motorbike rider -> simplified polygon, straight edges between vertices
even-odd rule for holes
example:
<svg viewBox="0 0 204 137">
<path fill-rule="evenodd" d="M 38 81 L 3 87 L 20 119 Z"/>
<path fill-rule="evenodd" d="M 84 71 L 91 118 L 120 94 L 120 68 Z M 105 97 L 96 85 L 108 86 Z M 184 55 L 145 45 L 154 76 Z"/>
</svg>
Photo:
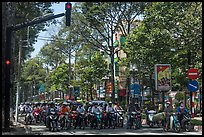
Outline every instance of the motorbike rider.
<svg viewBox="0 0 204 137">
<path fill-rule="evenodd" d="M 50 106 L 47 108 L 47 110 L 46 123 L 46 127 L 50 127 L 50 118 L 51 110 L 55 112 L 57 115 L 58 112 L 56 108 L 55 109 L 55 104 L 52 100 L 51 103 L 50 101 L 48 105 Z M 57 118 L 56 124 L 58 132 L 59 130 L 59 126 L 57 121 L 59 120 Z"/>
<path fill-rule="evenodd" d="M 182 121 L 184 114 L 184 113 L 188 113 L 188 111 L 184 106 L 183 102 L 180 102 L 180 105 L 177 109 L 178 118 L 181 125 L 182 125 L 181 121 Z"/>
<path fill-rule="evenodd" d="M 23 102 L 22 102 L 18 108 L 19 112 L 20 112 L 24 113 L 25 111 L 25 106 Z"/>
<path fill-rule="evenodd" d="M 108 118 L 109 123 L 108 128 L 110 128 L 111 120 L 112 122 L 110 115 L 111 112 L 115 112 L 113 106 L 112 107 L 112 103 L 111 101 L 108 103 L 108 107 L 107 105 L 106 110 Z"/>
<path fill-rule="evenodd" d="M 93 114 L 92 117 L 93 115 L 92 119 L 93 121 L 91 123 L 91 127 L 93 127 L 93 123 L 96 123 L 96 119 L 95 115 L 97 112 L 101 113 L 101 110 L 99 106 L 98 107 L 98 103 L 94 103 L 94 107 L 93 105 L 91 112 Z"/>
<path fill-rule="evenodd" d="M 132 112 L 136 112 L 136 108 L 130 101 L 130 103 L 127 110 L 127 123 L 126 128 L 128 129 L 131 121 L 129 120 L 131 120 L 130 117 Z"/>
<path fill-rule="evenodd" d="M 35 102 L 34 107 L 33 115 L 34 113 L 35 115 L 35 111 L 36 112 L 40 114 L 40 103 L 39 102 Z M 39 115 L 39 117 L 40 117 L 40 116 Z"/>
<path fill-rule="evenodd" d="M 32 119 L 34 119 L 34 117 L 32 113 L 33 111 L 33 107 L 32 109 L 31 103 L 27 102 L 25 104 L 25 113 L 26 113 L 25 117 L 29 114 L 30 114 Z"/>
<path fill-rule="evenodd" d="M 171 105 L 170 107 L 170 103 L 169 100 L 166 104 L 166 106 L 164 110 L 165 116 L 165 122 L 166 120 L 165 124 L 166 122 L 165 127 L 166 132 L 168 129 L 168 127 L 170 123 L 170 117 L 173 111 Z"/>
<path fill-rule="evenodd" d="M 85 110 L 82 106 L 82 104 L 79 104 L 76 110 L 78 112 L 77 115 L 77 122 L 76 120 L 77 124 L 78 126 L 79 124 L 79 129 L 81 129 L 81 123 L 80 116 L 79 118 L 80 113 L 85 113 Z"/>
<path fill-rule="evenodd" d="M 67 102 L 63 102 L 59 112 L 61 113 L 60 117 L 59 118 L 60 123 L 61 123 L 64 116 L 65 116 L 66 119 L 68 117 L 67 114 L 70 113 L 70 110 L 67 105 L 68 105 Z"/>
<path fill-rule="evenodd" d="M 116 113 L 115 112 L 116 120 L 117 122 L 119 118 L 117 113 L 120 111 L 123 111 L 122 107 L 120 106 L 118 102 L 115 102 L 114 110 Z"/>
</svg>

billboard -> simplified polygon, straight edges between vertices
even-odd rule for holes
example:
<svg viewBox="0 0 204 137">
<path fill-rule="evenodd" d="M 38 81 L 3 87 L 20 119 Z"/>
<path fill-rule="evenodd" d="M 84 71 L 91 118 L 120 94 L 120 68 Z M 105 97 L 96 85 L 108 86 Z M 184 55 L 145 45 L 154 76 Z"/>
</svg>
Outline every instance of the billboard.
<svg viewBox="0 0 204 137">
<path fill-rule="evenodd" d="M 155 67 L 155 89 L 159 91 L 167 91 L 171 90 L 171 68 L 170 64 L 156 64 Z"/>
</svg>

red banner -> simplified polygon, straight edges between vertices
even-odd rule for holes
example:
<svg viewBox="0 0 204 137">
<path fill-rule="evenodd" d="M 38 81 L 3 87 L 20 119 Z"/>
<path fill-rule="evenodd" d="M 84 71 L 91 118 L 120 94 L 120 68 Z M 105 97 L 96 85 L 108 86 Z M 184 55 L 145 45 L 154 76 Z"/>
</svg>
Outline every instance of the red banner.
<svg viewBox="0 0 204 137">
<path fill-rule="evenodd" d="M 126 94 L 126 89 L 119 89 L 118 91 L 118 95 L 122 97 L 124 97 Z"/>
</svg>

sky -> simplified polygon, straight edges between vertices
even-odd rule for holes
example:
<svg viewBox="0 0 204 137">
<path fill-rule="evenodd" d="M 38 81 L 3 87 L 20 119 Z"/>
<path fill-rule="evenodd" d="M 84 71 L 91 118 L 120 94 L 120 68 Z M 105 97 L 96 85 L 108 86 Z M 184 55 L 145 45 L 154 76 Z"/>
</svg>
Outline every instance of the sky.
<svg viewBox="0 0 204 137">
<path fill-rule="evenodd" d="M 50 42 L 46 40 L 41 40 L 44 39 L 49 39 L 49 37 L 51 37 L 53 35 L 57 34 L 58 30 L 59 30 L 60 26 L 59 24 L 55 25 L 52 25 L 48 27 L 47 26 L 47 31 L 41 32 L 39 34 L 39 38 L 38 36 L 37 41 L 34 45 L 35 50 L 31 53 L 31 58 L 35 57 L 39 52 L 40 50 L 46 42 Z M 65 13 L 65 3 L 67 2 L 61 2 L 57 4 L 53 4 L 51 8 L 54 9 L 54 14 L 57 15 L 55 14 Z M 58 18 L 55 19 L 61 21 L 63 17 L 60 17 Z"/>
</svg>

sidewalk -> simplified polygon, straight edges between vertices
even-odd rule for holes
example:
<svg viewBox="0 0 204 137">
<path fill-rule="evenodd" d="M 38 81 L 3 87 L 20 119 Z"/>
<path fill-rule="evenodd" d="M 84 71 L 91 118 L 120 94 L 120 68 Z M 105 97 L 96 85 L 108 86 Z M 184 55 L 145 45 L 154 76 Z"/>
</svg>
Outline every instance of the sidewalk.
<svg viewBox="0 0 204 137">
<path fill-rule="evenodd" d="M 202 126 L 194 126 L 194 131 L 198 132 L 202 132 Z M 202 117 L 193 117 L 195 118 L 191 118 L 194 119 L 202 121 Z"/>
<path fill-rule="evenodd" d="M 2 135 L 28 135 L 27 129 L 26 129 L 25 125 L 21 124 L 22 123 L 17 122 L 17 126 L 15 122 L 14 121 L 12 125 L 11 123 L 10 130 L 10 132 L 6 132 L 2 131 Z"/>
</svg>

